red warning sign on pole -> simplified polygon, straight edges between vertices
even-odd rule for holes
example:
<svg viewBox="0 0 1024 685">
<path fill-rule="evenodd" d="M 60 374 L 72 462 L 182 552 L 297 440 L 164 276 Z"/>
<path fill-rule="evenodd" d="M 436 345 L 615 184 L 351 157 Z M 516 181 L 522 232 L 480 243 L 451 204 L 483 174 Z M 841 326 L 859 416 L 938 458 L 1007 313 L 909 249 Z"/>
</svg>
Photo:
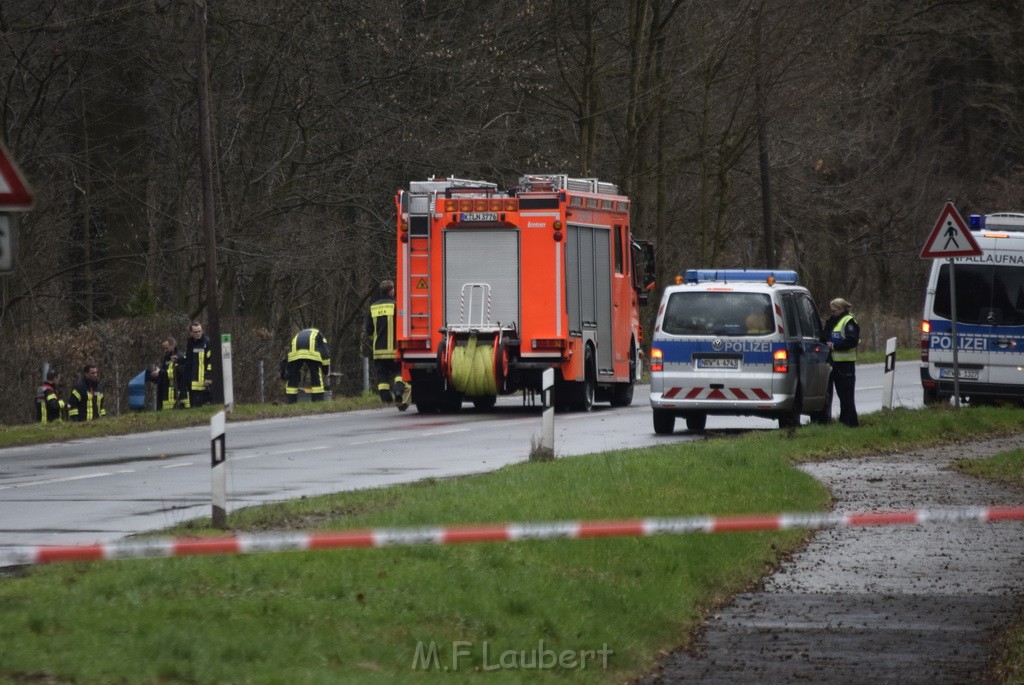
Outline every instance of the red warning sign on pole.
<svg viewBox="0 0 1024 685">
<path fill-rule="evenodd" d="M 26 211 L 32 208 L 34 204 L 34 197 L 27 182 L 4 145 L 0 141 L 0 212 Z"/>
<path fill-rule="evenodd" d="M 955 257 L 978 256 L 982 254 L 982 250 L 973 236 L 952 202 L 947 202 L 924 246 L 920 255 L 921 258 L 950 258 Z"/>
</svg>

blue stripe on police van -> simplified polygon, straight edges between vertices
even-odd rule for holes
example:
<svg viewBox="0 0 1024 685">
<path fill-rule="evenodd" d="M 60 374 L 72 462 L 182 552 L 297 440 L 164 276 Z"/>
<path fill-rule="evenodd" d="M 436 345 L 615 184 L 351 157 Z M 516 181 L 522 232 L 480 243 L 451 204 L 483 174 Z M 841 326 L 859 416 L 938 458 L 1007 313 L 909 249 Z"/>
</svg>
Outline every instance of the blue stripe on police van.
<svg viewBox="0 0 1024 685">
<path fill-rule="evenodd" d="M 958 323 L 957 327 L 958 349 L 964 351 L 984 352 L 1008 354 L 1021 354 L 1024 350 L 1024 326 L 1000 326 L 996 328 L 986 325 L 966 324 Z M 951 323 L 947 320 L 931 321 L 931 330 L 929 336 L 928 348 L 937 351 L 951 350 Z"/>
<path fill-rule="evenodd" d="M 720 338 L 722 345 L 717 350 L 713 345 L 711 340 L 683 341 L 656 340 L 653 345 L 663 352 L 663 362 L 668 363 L 677 363 L 689 364 L 692 360 L 694 354 L 741 354 L 745 364 L 771 365 L 772 361 L 772 353 L 776 350 L 786 348 L 786 343 L 766 340 L 755 340 L 735 338 Z"/>
</svg>

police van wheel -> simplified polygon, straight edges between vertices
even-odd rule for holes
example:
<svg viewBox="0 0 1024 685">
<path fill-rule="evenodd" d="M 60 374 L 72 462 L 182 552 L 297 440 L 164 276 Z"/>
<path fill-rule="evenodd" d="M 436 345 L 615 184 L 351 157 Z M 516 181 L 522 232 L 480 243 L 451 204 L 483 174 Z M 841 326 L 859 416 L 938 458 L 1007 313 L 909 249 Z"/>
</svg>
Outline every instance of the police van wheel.
<svg viewBox="0 0 1024 685">
<path fill-rule="evenodd" d="M 691 414 L 686 416 L 686 425 L 688 430 L 692 432 L 703 432 L 706 426 L 707 416 L 708 415 L 700 413 L 698 414 Z"/>
<path fill-rule="evenodd" d="M 811 414 L 811 422 L 824 425 L 830 423 L 832 419 L 832 411 L 833 395 L 832 393 L 828 393 L 824 407 L 820 410 Z"/>
<path fill-rule="evenodd" d="M 799 427 L 801 422 L 802 404 L 802 390 L 798 385 L 792 406 L 786 413 L 778 415 L 779 428 L 790 428 Z"/>
<path fill-rule="evenodd" d="M 674 431 L 675 415 L 665 410 L 653 409 L 653 424 L 655 433 L 659 435 L 671 435 Z"/>
<path fill-rule="evenodd" d="M 935 389 L 923 388 L 923 405 L 928 406 L 939 403 L 940 398 L 937 390 Z"/>
</svg>

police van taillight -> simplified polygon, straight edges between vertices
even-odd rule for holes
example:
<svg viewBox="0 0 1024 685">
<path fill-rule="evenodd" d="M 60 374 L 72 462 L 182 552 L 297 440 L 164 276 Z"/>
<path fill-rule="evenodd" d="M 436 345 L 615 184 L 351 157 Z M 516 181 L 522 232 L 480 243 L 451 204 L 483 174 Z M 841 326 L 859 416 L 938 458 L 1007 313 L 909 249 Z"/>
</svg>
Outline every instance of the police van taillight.
<svg viewBox="0 0 1024 685">
<path fill-rule="evenodd" d="M 657 348 L 652 348 L 650 356 L 650 371 L 663 371 L 663 352 Z"/>
<path fill-rule="evenodd" d="M 773 352 L 773 372 L 780 373 L 787 373 L 789 369 L 788 351 L 785 349 L 781 349 Z"/>
<path fill-rule="evenodd" d="M 929 321 L 922 321 L 921 326 L 920 351 L 920 361 L 927 363 L 929 360 L 929 345 L 930 323 Z"/>
</svg>

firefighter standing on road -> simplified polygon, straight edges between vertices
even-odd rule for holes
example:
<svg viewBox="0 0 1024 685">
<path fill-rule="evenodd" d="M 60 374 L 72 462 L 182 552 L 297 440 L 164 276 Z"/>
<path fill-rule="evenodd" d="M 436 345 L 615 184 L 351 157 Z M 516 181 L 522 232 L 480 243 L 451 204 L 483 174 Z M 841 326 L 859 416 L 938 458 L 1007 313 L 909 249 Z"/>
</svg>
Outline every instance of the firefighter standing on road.
<svg viewBox="0 0 1024 685">
<path fill-rule="evenodd" d="M 408 408 L 411 395 L 411 384 L 406 384 L 402 378 L 399 365 L 396 359 L 395 336 L 395 287 L 392 280 L 383 280 L 379 287 L 380 297 L 370 305 L 365 324 L 365 332 L 370 341 L 374 364 L 378 392 L 382 401 L 388 404 L 395 401 L 399 410 L 404 411 Z"/>
<path fill-rule="evenodd" d="M 159 365 L 155 365 L 150 372 L 148 380 L 156 384 L 157 388 L 157 408 L 161 410 L 166 409 L 179 408 L 183 407 L 182 398 L 187 395 L 187 389 L 182 387 L 182 381 L 185 377 L 183 370 L 184 359 L 176 346 L 176 341 L 171 336 L 161 341 L 161 346 L 164 353 Z"/>
<path fill-rule="evenodd" d="M 325 380 L 329 374 L 330 354 L 327 340 L 317 328 L 310 328 L 300 331 L 293 339 L 287 357 L 285 394 L 286 392 L 286 403 L 296 403 L 298 399 L 298 391 L 301 379 L 302 367 L 307 367 L 309 374 L 309 389 L 312 401 L 317 402 L 323 401 L 325 396 Z"/>
<path fill-rule="evenodd" d="M 187 385 L 187 397 L 183 399 L 183 407 L 199 407 L 209 403 L 211 399 L 210 387 L 212 383 L 213 368 L 212 359 L 212 350 L 209 338 L 203 334 L 202 324 L 198 321 L 193 321 L 190 326 L 190 337 L 187 344 L 185 366 Z"/>
<path fill-rule="evenodd" d="M 51 369 L 47 371 L 45 382 L 38 389 L 35 404 L 37 422 L 44 424 L 61 421 L 65 406 L 65 402 L 59 398 L 58 387 L 60 383 L 60 375 L 55 369 Z"/>
<path fill-rule="evenodd" d="M 83 374 L 72 390 L 68 403 L 68 416 L 70 420 L 80 422 L 95 420 L 105 415 L 104 396 L 99 388 L 98 373 L 98 367 L 94 364 L 86 364 L 83 368 Z"/>
<path fill-rule="evenodd" d="M 831 315 L 825 323 L 821 335 L 821 341 L 828 343 L 832 367 L 829 383 L 829 394 L 833 388 L 840 402 L 840 421 L 850 427 L 857 427 L 859 422 L 855 404 L 855 368 L 857 356 L 857 347 L 859 340 L 859 325 L 849 310 L 853 305 L 841 298 L 835 298 L 830 303 Z"/>
</svg>

